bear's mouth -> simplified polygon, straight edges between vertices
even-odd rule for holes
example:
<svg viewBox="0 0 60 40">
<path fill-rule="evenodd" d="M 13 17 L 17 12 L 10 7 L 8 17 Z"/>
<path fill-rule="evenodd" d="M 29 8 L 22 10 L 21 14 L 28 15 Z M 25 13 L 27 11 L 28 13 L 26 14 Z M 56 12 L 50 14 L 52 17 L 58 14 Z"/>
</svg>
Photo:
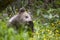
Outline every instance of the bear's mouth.
<svg viewBox="0 0 60 40">
<path fill-rule="evenodd" d="M 34 26 L 33 21 L 30 21 L 28 22 L 30 26 L 31 24 L 33 27 L 33 24 Z"/>
<path fill-rule="evenodd" d="M 26 22 L 27 25 L 32 25 L 33 27 L 33 24 L 34 26 L 33 21 Z"/>
</svg>

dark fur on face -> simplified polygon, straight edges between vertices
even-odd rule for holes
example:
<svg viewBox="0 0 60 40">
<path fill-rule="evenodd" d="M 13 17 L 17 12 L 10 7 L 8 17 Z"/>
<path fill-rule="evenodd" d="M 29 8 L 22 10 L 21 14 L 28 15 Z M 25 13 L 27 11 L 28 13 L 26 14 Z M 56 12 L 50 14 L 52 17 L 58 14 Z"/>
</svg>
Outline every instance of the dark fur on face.
<svg viewBox="0 0 60 40">
<path fill-rule="evenodd" d="M 19 24 L 20 25 L 25 24 L 29 25 L 27 26 L 31 29 L 32 33 L 34 30 L 34 26 L 31 15 L 24 9 L 26 8 L 22 8 L 19 10 L 19 14 L 14 15 L 9 21 L 9 26 L 10 24 L 13 25 L 15 28 L 16 26 L 16 29 L 20 28 Z M 27 23 L 28 23 L 29 24 L 27 24 Z"/>
<path fill-rule="evenodd" d="M 32 32 L 34 32 L 34 27 L 33 29 L 34 25 L 32 21 L 31 22 L 30 20 L 28 25 Z"/>
</svg>

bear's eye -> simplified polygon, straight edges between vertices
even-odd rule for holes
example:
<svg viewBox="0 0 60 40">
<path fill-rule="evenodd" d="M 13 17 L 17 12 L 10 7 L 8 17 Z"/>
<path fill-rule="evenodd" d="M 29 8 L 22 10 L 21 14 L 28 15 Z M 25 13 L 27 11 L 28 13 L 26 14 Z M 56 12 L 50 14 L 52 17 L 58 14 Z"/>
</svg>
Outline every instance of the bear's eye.
<svg viewBox="0 0 60 40">
<path fill-rule="evenodd" d="M 25 18 L 28 18 L 28 16 L 25 16 Z"/>
</svg>

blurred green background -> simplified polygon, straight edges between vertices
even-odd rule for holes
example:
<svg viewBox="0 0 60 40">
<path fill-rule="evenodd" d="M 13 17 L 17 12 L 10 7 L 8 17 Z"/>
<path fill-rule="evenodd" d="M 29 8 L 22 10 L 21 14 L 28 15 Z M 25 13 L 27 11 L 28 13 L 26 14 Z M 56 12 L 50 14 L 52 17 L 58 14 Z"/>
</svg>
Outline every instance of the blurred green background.
<svg viewBox="0 0 60 40">
<path fill-rule="evenodd" d="M 0 40 L 60 40 L 60 0 L 12 0 L 14 1 L 10 0 L 1 0 L 0 3 Z M 29 37 L 28 32 L 25 32 L 25 30 L 21 30 L 23 31 L 20 33 L 18 33 L 16 34 L 15 30 L 12 28 L 7 29 L 9 28 L 7 28 L 8 20 L 13 16 L 18 13 L 19 8 L 22 8 L 20 7 L 24 7 L 27 9 L 25 10 L 30 10 L 32 13 L 34 25 L 35 33 L 33 33 L 34 37 Z M 20 30 L 19 29 L 19 31 L 20 31 Z"/>
</svg>

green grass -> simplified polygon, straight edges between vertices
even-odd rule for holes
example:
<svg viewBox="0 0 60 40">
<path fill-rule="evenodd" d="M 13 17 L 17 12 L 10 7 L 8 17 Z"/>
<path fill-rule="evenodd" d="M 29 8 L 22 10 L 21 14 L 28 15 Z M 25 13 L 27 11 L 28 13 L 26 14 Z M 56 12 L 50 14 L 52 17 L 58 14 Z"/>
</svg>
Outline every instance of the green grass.
<svg viewBox="0 0 60 40">
<path fill-rule="evenodd" d="M 21 33 L 16 33 L 14 29 L 12 28 L 7 29 L 9 28 L 7 28 L 6 23 L 5 21 L 0 20 L 0 40 L 60 40 L 60 36 L 59 32 L 58 34 L 59 30 L 56 30 L 54 31 L 55 26 L 54 28 L 55 25 L 54 24 L 50 25 L 51 24 L 44 26 L 46 25 L 41 24 L 39 20 L 37 22 L 36 20 L 32 22 L 34 22 L 34 27 L 35 31 L 34 29 L 35 33 L 33 33 L 34 36 L 33 37 L 29 37 L 28 32 L 27 33 L 24 29 Z M 59 25 L 60 25 L 60 24 L 59 23 Z"/>
</svg>

